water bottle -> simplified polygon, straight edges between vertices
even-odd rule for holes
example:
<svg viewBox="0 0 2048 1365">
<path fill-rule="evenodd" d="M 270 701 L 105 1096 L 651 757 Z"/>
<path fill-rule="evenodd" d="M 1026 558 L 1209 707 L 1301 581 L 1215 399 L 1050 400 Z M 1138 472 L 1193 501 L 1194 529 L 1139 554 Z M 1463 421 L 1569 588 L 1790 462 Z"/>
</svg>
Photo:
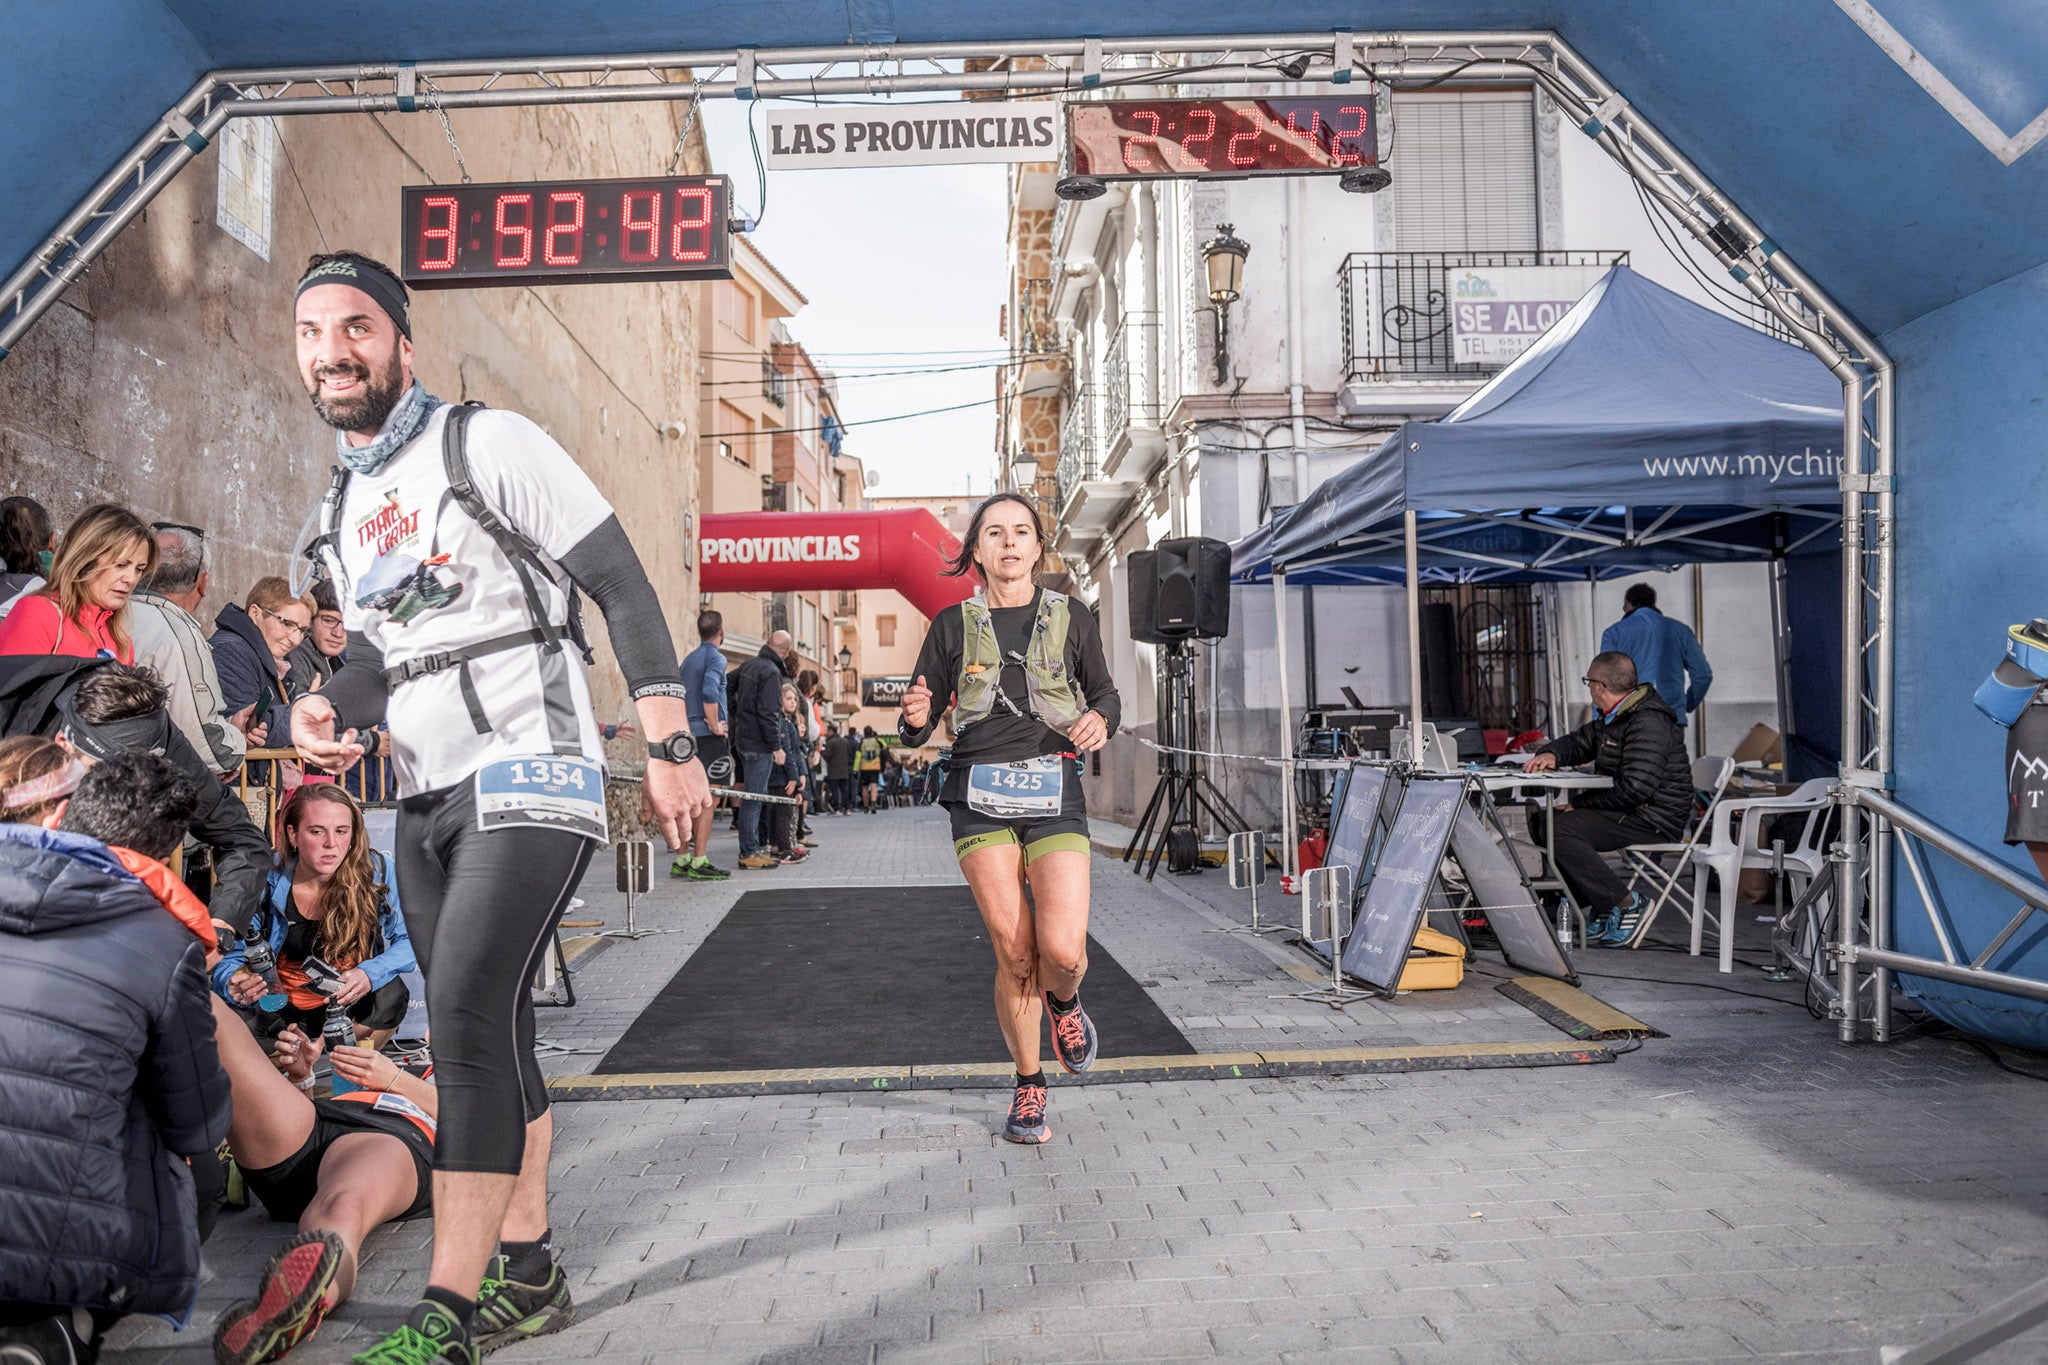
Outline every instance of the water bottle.
<svg viewBox="0 0 2048 1365">
<path fill-rule="evenodd" d="M 244 969 L 262 979 L 269 990 L 258 1000 L 257 1007 L 266 1012 L 276 1012 L 285 1006 L 287 999 L 279 979 L 274 955 L 267 941 L 260 937 L 254 937 L 247 941 L 245 949 Z"/>
<path fill-rule="evenodd" d="M 356 1035 L 353 1022 L 348 1013 L 348 1007 L 331 998 L 326 1002 L 323 1034 L 326 1050 L 331 1060 L 339 1049 L 356 1046 Z M 331 1093 L 338 1095 L 351 1092 L 359 1088 L 344 1077 L 337 1067 L 331 1076 Z"/>
</svg>

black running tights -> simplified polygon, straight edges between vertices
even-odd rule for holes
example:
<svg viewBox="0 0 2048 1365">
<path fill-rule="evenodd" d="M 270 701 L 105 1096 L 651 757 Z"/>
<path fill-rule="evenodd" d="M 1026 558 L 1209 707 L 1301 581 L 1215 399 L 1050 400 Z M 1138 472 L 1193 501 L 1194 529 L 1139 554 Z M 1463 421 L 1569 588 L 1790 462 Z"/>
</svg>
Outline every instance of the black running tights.
<svg viewBox="0 0 2048 1365">
<path fill-rule="evenodd" d="M 597 845 L 564 830 L 522 828 L 478 829 L 473 784 L 464 783 L 401 800 L 398 811 L 396 860 L 401 904 L 425 980 L 439 1107 L 435 1163 L 437 1170 L 513 1174 L 521 1170 L 526 1124 L 548 1110 L 545 1084 L 534 1055 L 535 1021 L 529 985 Z"/>
</svg>

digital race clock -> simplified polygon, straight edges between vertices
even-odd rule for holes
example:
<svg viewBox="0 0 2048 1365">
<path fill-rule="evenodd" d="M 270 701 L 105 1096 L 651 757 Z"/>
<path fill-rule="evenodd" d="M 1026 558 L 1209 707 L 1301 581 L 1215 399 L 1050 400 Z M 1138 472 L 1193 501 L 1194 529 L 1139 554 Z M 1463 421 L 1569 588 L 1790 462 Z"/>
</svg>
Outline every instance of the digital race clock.
<svg viewBox="0 0 2048 1365">
<path fill-rule="evenodd" d="M 1362 93 L 1335 97 L 1081 101 L 1066 105 L 1069 160 L 1073 175 L 1099 180 L 1188 177 L 1219 178 L 1346 171 L 1376 165 L 1377 143 L 1371 96 Z"/>
<path fill-rule="evenodd" d="M 408 286 L 424 289 L 548 283 L 579 283 L 730 278 L 730 181 L 721 175 L 608 180 L 410 186 L 403 188 L 401 273 Z"/>
</svg>

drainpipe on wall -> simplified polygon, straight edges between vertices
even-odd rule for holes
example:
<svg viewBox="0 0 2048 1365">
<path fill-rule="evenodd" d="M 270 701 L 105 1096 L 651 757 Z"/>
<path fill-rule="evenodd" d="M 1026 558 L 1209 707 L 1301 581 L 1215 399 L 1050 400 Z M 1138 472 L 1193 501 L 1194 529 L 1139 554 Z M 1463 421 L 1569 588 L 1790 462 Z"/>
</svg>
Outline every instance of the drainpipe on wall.
<svg viewBox="0 0 2048 1365">
<path fill-rule="evenodd" d="M 1303 278 L 1300 247 L 1305 214 L 1301 200 L 1305 182 L 1300 178 L 1290 178 L 1285 184 L 1284 230 L 1286 257 L 1286 346 L 1288 358 L 1289 400 L 1293 454 L 1294 502 L 1300 503 L 1307 497 L 1309 473 L 1305 426 L 1302 324 Z"/>
</svg>

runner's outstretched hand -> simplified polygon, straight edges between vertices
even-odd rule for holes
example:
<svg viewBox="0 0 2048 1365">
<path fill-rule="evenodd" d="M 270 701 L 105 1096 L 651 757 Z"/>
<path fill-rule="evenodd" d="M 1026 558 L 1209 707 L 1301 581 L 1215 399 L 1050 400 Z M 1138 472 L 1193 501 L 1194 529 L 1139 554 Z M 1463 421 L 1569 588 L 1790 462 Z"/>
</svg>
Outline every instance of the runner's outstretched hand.
<svg viewBox="0 0 2048 1365">
<path fill-rule="evenodd" d="M 901 705 L 902 719 L 913 729 L 923 729 L 929 720 L 932 700 L 932 693 L 922 675 L 918 675 L 911 687 L 906 690 Z"/>
<path fill-rule="evenodd" d="M 364 750 L 355 729 L 346 730 L 338 738 L 335 733 L 336 714 L 332 705 L 323 695 L 311 694 L 301 699 L 291 710 L 291 741 L 303 761 L 330 773 L 341 774 L 362 758 Z"/>
</svg>

